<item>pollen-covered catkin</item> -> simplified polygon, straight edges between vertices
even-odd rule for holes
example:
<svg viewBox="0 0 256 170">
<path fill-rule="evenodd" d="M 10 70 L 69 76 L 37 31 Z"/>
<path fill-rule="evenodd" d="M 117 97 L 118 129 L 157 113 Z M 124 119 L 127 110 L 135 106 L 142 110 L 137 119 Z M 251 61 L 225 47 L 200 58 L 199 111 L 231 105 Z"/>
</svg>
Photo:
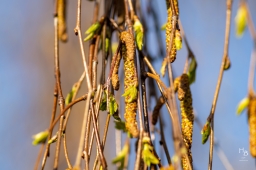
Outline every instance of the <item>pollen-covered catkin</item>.
<svg viewBox="0 0 256 170">
<path fill-rule="evenodd" d="M 253 157 L 256 157 L 256 97 L 251 97 L 250 99 L 248 112 L 248 116 L 249 132 L 250 136 L 249 138 L 250 148 L 250 152 Z"/>
<path fill-rule="evenodd" d="M 191 165 L 192 165 L 192 158 L 191 149 L 192 143 L 193 127 L 194 117 L 193 112 L 192 101 L 192 97 L 189 85 L 189 78 L 187 74 L 183 74 L 176 80 L 178 81 L 179 79 L 179 83 L 176 82 L 174 84 L 176 83 L 176 87 L 178 84 L 178 97 L 180 101 L 180 105 L 182 122 L 181 124 L 183 139 L 187 150 Z M 188 165 L 187 161 L 185 157 L 183 157 L 182 160 L 183 169 L 186 170 L 188 169 Z"/>
<path fill-rule="evenodd" d="M 125 31 L 121 33 L 120 38 L 123 44 L 122 47 L 122 55 L 124 62 L 124 72 L 125 76 L 124 81 L 124 91 L 132 87 L 136 87 L 136 89 L 138 85 L 138 81 L 135 70 L 135 58 L 134 60 L 135 54 L 135 49 L 133 35 L 126 31 Z M 137 125 L 136 115 L 137 105 L 137 97 L 133 99 L 135 100 L 129 101 L 131 97 L 127 96 L 125 98 L 125 112 L 124 116 L 126 123 L 126 128 L 130 134 L 134 137 L 138 137 L 139 133 L 139 131 Z"/>
<path fill-rule="evenodd" d="M 152 124 L 155 125 L 157 124 L 155 123 L 157 123 L 160 110 L 162 107 L 165 101 L 164 100 L 163 96 L 161 96 L 157 101 L 157 103 L 155 107 L 154 108 L 152 116 Z"/>
<path fill-rule="evenodd" d="M 173 16 L 171 6 L 169 0 L 166 0 L 167 10 L 167 16 L 166 33 L 166 50 L 168 53 L 169 49 L 169 45 L 171 37 L 172 27 L 172 18 Z M 174 41 L 173 40 L 172 49 L 170 51 L 169 56 L 170 62 L 174 62 L 176 58 L 176 50 L 177 52 L 176 46 Z M 174 0 L 174 5 L 176 14 L 179 15 L 178 1 L 176 0 Z"/>
<path fill-rule="evenodd" d="M 58 35 L 60 40 L 64 42 L 66 42 L 68 37 L 67 35 L 66 26 L 66 0 L 58 0 Z"/>
<path fill-rule="evenodd" d="M 117 57 L 115 63 L 113 72 L 111 78 L 112 85 L 114 89 L 115 90 L 119 90 L 120 83 L 119 81 L 118 70 L 120 65 L 121 55 L 119 54 L 115 57 Z"/>
</svg>

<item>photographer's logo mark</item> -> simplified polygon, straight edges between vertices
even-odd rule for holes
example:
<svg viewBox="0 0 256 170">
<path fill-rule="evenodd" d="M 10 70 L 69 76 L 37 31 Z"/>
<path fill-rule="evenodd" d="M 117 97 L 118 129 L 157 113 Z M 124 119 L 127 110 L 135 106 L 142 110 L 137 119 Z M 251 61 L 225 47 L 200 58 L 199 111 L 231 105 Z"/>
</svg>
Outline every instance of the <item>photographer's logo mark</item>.
<svg viewBox="0 0 256 170">
<path fill-rule="evenodd" d="M 239 154 L 242 154 L 242 156 L 240 160 L 238 161 L 248 161 L 246 158 L 247 155 L 248 157 L 248 151 L 243 148 L 239 148 Z"/>
</svg>

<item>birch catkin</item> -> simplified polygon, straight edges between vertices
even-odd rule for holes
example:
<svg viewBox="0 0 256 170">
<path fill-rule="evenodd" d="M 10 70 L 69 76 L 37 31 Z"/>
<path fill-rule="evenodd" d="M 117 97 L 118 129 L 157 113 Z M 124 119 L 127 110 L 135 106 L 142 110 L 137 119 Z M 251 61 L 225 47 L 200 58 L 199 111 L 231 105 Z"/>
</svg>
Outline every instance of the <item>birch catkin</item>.
<svg viewBox="0 0 256 170">
<path fill-rule="evenodd" d="M 133 87 L 137 88 L 138 84 L 137 75 L 136 77 L 135 70 L 135 59 L 134 61 L 135 53 L 135 49 L 133 35 L 126 31 L 125 31 L 121 33 L 120 39 L 124 45 L 122 47 L 122 56 L 124 60 L 124 71 L 125 75 L 124 82 L 124 91 L 126 91 L 131 88 Z M 125 99 L 125 112 L 124 116 L 126 123 L 126 127 L 129 133 L 131 133 L 133 137 L 137 137 L 139 135 L 139 131 L 137 125 L 136 115 L 137 105 L 137 97 L 130 101 L 130 96 L 126 96 Z"/>
<path fill-rule="evenodd" d="M 167 10 L 167 16 L 166 33 L 166 51 L 169 52 L 169 45 L 171 36 L 172 28 L 172 18 L 173 16 L 171 6 L 169 0 L 166 0 Z M 170 62 L 174 62 L 176 58 L 176 50 L 177 52 L 176 46 L 174 41 L 173 40 L 172 49 L 170 51 L 169 56 Z M 174 6 L 177 17 L 179 14 L 178 1 L 176 0 L 174 0 Z"/>
<path fill-rule="evenodd" d="M 250 152 L 253 157 L 256 157 L 256 97 L 251 97 L 250 99 L 248 112 L 248 116 L 249 132 L 250 136 L 249 138 L 250 148 Z"/>
<path fill-rule="evenodd" d="M 58 33 L 59 39 L 64 42 L 66 42 L 68 37 L 67 35 L 66 26 L 66 0 L 58 0 L 58 26 L 59 24 Z"/>
<path fill-rule="evenodd" d="M 112 85 L 114 89 L 115 90 L 119 90 L 120 83 L 119 80 L 118 71 L 120 64 L 121 56 L 122 55 L 118 54 L 116 59 L 113 72 L 111 78 Z"/>
<path fill-rule="evenodd" d="M 182 119 L 182 123 L 181 125 L 183 137 L 184 142 L 187 149 L 188 155 L 191 164 L 192 166 L 192 158 L 191 149 L 192 143 L 193 125 L 194 119 L 192 103 L 192 97 L 189 85 L 189 78 L 187 74 L 183 74 L 175 80 L 174 85 L 175 90 L 179 91 L 178 92 L 178 97 L 181 102 L 180 103 L 181 115 Z M 183 157 L 182 160 L 183 169 L 185 170 L 189 169 L 189 167 L 187 161 L 185 157 Z"/>
</svg>

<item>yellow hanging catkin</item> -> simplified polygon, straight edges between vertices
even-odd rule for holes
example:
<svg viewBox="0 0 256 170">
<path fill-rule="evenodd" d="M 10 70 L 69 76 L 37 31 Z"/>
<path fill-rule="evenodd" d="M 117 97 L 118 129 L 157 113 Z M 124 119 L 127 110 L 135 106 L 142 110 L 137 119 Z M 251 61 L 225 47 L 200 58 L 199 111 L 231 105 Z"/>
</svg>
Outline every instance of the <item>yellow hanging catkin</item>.
<svg viewBox="0 0 256 170">
<path fill-rule="evenodd" d="M 118 54 L 116 60 L 114 67 L 114 68 L 111 78 L 112 85 L 115 91 L 116 89 L 116 91 L 119 90 L 120 83 L 119 80 L 118 71 L 120 64 L 121 56 L 122 55 Z"/>
<path fill-rule="evenodd" d="M 58 33 L 59 39 L 64 42 L 66 42 L 68 37 L 67 35 L 66 26 L 66 0 L 58 0 L 58 26 L 59 24 Z"/>
<path fill-rule="evenodd" d="M 124 91 L 133 87 L 137 88 L 138 84 L 138 81 L 135 70 L 135 58 L 134 60 L 135 54 L 135 47 L 134 42 L 133 35 L 126 31 L 125 31 L 121 33 L 120 38 L 120 39 L 124 45 L 122 45 L 122 55 L 124 62 L 124 72 L 125 76 L 124 81 Z M 126 95 L 125 100 L 125 112 L 124 116 L 126 123 L 126 128 L 130 134 L 134 137 L 138 137 L 139 133 L 139 131 L 137 125 L 136 115 L 137 105 L 137 97 L 130 101 L 130 97 Z"/>
<path fill-rule="evenodd" d="M 191 164 L 191 166 L 193 161 L 192 158 L 191 148 L 192 144 L 193 125 L 194 119 L 192 103 L 192 97 L 189 85 L 189 78 L 187 74 L 183 74 L 180 77 L 176 78 L 175 82 L 174 80 L 174 87 L 175 91 L 178 91 L 178 97 L 180 101 L 180 105 L 182 122 L 181 125 L 183 138 L 185 145 L 187 149 L 188 155 Z M 182 162 L 183 170 L 188 170 L 189 168 L 187 161 L 185 157 L 182 157 Z"/>
<path fill-rule="evenodd" d="M 256 157 L 256 97 L 250 97 L 250 99 L 248 111 L 248 116 L 249 132 L 250 136 L 249 138 L 250 148 L 250 152 L 253 157 Z"/>
<path fill-rule="evenodd" d="M 169 45 L 171 36 L 172 28 L 172 15 L 173 17 L 171 6 L 169 0 L 166 0 L 167 10 L 167 16 L 166 33 L 166 49 L 167 53 L 169 50 Z M 174 62 L 176 58 L 176 50 L 177 52 L 175 42 L 173 41 L 172 49 L 170 51 L 169 56 L 170 62 Z M 179 13 L 178 2 L 177 0 L 174 0 L 174 3 L 175 11 L 178 17 Z"/>
<path fill-rule="evenodd" d="M 177 50 L 175 42 L 175 37 L 177 33 L 176 32 L 172 43 L 172 48 L 169 53 L 169 47 L 171 39 L 172 27 L 172 18 L 173 16 L 171 6 L 169 0 L 166 0 L 167 10 L 167 15 L 166 32 L 166 53 L 168 53 L 169 58 L 164 58 L 163 63 L 162 61 L 161 72 L 162 76 L 166 75 L 165 74 L 166 68 L 168 61 L 172 63 L 175 61 L 176 57 Z M 178 0 L 174 0 L 174 6 L 177 17 L 179 15 Z"/>
</svg>

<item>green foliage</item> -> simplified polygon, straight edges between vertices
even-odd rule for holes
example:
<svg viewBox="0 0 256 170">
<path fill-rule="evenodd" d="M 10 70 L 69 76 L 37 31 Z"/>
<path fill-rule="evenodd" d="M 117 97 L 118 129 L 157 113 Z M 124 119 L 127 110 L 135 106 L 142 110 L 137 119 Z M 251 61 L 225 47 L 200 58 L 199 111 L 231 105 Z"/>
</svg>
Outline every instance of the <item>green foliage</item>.
<svg viewBox="0 0 256 170">
<path fill-rule="evenodd" d="M 99 109 L 102 111 L 108 110 L 107 109 L 107 95 L 105 90 L 103 93 L 103 94 L 100 105 Z"/>
<path fill-rule="evenodd" d="M 238 9 L 237 14 L 235 18 L 236 26 L 236 33 L 237 37 L 242 37 L 243 34 L 247 24 L 247 22 L 246 18 L 247 14 L 246 7 L 243 5 L 241 5 Z"/>
<path fill-rule="evenodd" d="M 139 50 L 142 50 L 143 42 L 143 38 L 144 34 L 143 31 L 143 27 L 141 23 L 137 17 L 135 17 L 135 21 L 133 26 L 135 31 L 135 37 L 136 43 L 138 47 Z"/>
<path fill-rule="evenodd" d="M 150 140 L 148 137 L 144 137 L 143 140 L 143 144 L 142 157 L 144 161 L 144 162 L 148 167 L 152 164 L 159 164 L 159 160 L 156 157 L 152 152 L 153 152 L 153 147 L 149 144 Z"/>
<path fill-rule="evenodd" d="M 136 98 L 137 100 L 137 87 L 133 86 L 130 87 L 124 91 L 126 92 L 121 96 L 126 97 L 128 97 L 128 102 L 127 100 L 128 103 L 133 102 Z"/>
<path fill-rule="evenodd" d="M 239 103 L 237 107 L 237 108 L 236 112 L 238 116 L 239 115 L 248 107 L 250 101 L 248 97 L 247 97 L 243 99 L 239 102 Z"/>
<path fill-rule="evenodd" d="M 46 141 L 49 134 L 49 132 L 47 131 L 43 131 L 38 133 L 37 134 L 32 136 L 33 140 L 34 139 L 32 143 L 33 145 L 37 145 L 41 143 L 44 143 Z"/>
<path fill-rule="evenodd" d="M 109 49 L 110 42 L 109 38 L 106 38 L 105 41 L 105 52 L 108 53 Z"/>
<path fill-rule="evenodd" d="M 118 166 L 118 170 L 122 170 L 124 169 L 124 165 L 125 159 L 129 154 L 129 143 L 126 143 L 123 147 L 121 151 L 122 152 L 119 152 L 117 156 L 112 160 L 112 163 L 115 164 L 120 163 L 120 166 Z"/>
<path fill-rule="evenodd" d="M 108 98 L 109 96 L 108 110 L 110 115 L 114 117 L 114 119 L 119 120 L 121 120 L 118 114 L 118 105 L 115 98 L 113 94 L 109 94 Z M 106 111 L 107 109 L 107 91 L 104 91 L 103 94 L 100 105 L 100 108 L 98 108 L 102 111 Z"/>
<path fill-rule="evenodd" d="M 182 42 L 180 38 L 175 36 L 175 40 L 174 38 L 176 49 L 179 50 L 182 48 Z"/>
<path fill-rule="evenodd" d="M 164 23 L 161 27 L 161 30 L 166 30 L 166 24 L 168 23 Z"/>
<path fill-rule="evenodd" d="M 192 84 L 194 81 L 195 83 L 196 78 L 196 74 L 197 64 L 195 57 L 193 57 L 192 56 L 191 61 L 189 65 L 188 75 L 189 79 L 189 83 Z"/>
<path fill-rule="evenodd" d="M 98 22 L 94 23 L 96 24 L 92 24 L 86 31 L 85 34 L 87 34 L 87 37 L 83 40 L 86 41 L 87 41 L 93 38 L 93 37 L 97 32 L 100 28 L 101 26 L 102 25 Z"/>
<path fill-rule="evenodd" d="M 204 126 L 202 130 L 201 129 L 202 139 L 202 144 L 205 144 L 207 141 L 211 131 L 210 123 L 207 121 Z"/>
<path fill-rule="evenodd" d="M 72 100 L 73 96 L 77 90 L 76 84 L 74 84 L 72 88 L 68 94 L 67 95 L 65 99 L 65 105 L 68 105 Z"/>
</svg>

